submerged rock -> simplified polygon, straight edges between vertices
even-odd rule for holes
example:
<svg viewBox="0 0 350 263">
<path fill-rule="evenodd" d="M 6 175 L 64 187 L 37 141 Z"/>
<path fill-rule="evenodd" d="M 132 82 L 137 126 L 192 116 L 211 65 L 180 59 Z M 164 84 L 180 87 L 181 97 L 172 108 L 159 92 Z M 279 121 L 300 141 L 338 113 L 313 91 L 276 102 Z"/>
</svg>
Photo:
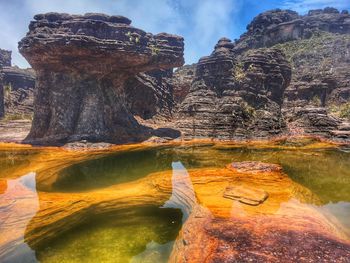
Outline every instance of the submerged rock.
<svg viewBox="0 0 350 263">
<path fill-rule="evenodd" d="M 73 15 L 53 13 L 35 15 L 35 21 L 31 22 L 27 36 L 20 41 L 19 46 L 20 52 L 31 64 L 37 75 L 37 84 L 34 105 L 34 117 L 31 131 L 27 138 L 27 142 L 45 144 L 61 143 L 85 139 L 91 141 L 103 141 L 117 143 L 139 140 L 149 136 L 148 131 L 137 122 L 127 105 L 126 92 L 127 87 L 126 82 L 138 73 L 161 69 L 171 68 L 183 65 L 183 37 L 162 33 L 154 35 L 130 26 L 131 21 L 124 17 L 99 14 Z"/>
</svg>

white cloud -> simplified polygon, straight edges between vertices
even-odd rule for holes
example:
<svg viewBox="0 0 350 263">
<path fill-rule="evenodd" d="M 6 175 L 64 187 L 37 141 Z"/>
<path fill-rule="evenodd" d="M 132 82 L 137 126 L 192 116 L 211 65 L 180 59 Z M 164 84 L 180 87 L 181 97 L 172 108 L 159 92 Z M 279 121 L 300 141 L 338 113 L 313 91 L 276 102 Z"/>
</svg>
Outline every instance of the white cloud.
<svg viewBox="0 0 350 263">
<path fill-rule="evenodd" d="M 35 14 L 49 12 L 62 12 L 80 14 L 88 12 L 98 12 L 126 16 L 133 20 L 133 25 L 151 33 L 165 32 L 169 33 L 182 35 L 185 39 L 185 58 L 187 63 L 197 62 L 200 57 L 209 54 L 218 39 L 223 36 L 229 37 L 234 31 L 234 25 L 229 23 L 232 18 L 232 14 L 238 11 L 241 4 L 242 0 L 204 0 L 200 1 L 194 0 L 108 0 L 101 1 L 97 0 L 11 0 L 0 0 L 0 23 L 4 25 L 0 31 L 1 48 L 9 49 L 13 51 L 13 63 L 23 67 L 28 66 L 25 60 L 17 51 L 17 42 L 25 35 L 30 21 Z"/>
</svg>

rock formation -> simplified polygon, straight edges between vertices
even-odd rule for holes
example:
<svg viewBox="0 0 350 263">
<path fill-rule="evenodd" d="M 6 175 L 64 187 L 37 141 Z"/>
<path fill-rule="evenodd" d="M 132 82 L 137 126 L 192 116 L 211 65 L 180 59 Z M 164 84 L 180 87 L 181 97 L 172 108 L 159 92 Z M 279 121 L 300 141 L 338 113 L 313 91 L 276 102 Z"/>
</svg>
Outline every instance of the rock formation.
<svg viewBox="0 0 350 263">
<path fill-rule="evenodd" d="M 235 54 L 232 50 L 234 43 L 225 38 L 218 41 L 213 53 L 208 57 L 201 58 L 197 65 L 193 83 L 189 92 L 179 108 L 179 126 L 187 136 L 232 139 L 240 136 L 245 138 L 274 135 L 281 132 L 284 126 L 281 111 L 283 92 L 289 84 L 291 76 L 291 69 L 283 53 L 276 49 L 261 49 L 250 52 L 239 58 Z"/>
<path fill-rule="evenodd" d="M 346 11 L 340 12 L 333 8 L 326 8 L 322 10 L 313 10 L 303 16 L 293 11 L 276 9 L 259 14 L 247 27 L 247 32 L 232 44 L 227 40 L 221 40 L 210 57 L 201 59 L 198 63 L 198 67 L 208 64 L 206 68 L 206 79 L 212 78 L 210 85 L 222 93 L 215 101 L 211 98 L 217 96 L 211 91 L 201 92 L 207 89 L 208 81 L 201 86 L 199 81 L 201 73 L 192 77 L 188 82 L 194 81 L 188 96 L 179 108 L 181 121 L 179 127 L 184 128 L 185 134 L 193 136 L 226 137 L 230 134 L 246 136 L 265 136 L 280 132 L 285 122 L 287 126 L 285 131 L 290 134 L 312 134 L 335 138 L 346 139 L 350 138 L 350 124 L 345 120 L 350 120 L 350 77 L 348 68 L 350 67 L 350 14 Z M 246 57 L 253 53 L 262 52 L 260 48 L 272 48 L 282 50 L 291 66 L 292 76 L 284 85 L 285 92 L 281 91 L 274 98 L 282 108 L 283 116 L 268 118 L 258 116 L 259 123 L 241 124 L 252 118 L 237 118 L 230 115 L 231 108 L 225 109 L 220 104 L 227 106 L 227 90 L 232 89 L 250 93 L 249 86 L 259 85 L 259 77 L 249 81 L 245 78 L 246 68 L 238 66 L 243 64 Z M 226 47 L 226 58 L 219 58 L 216 54 L 220 44 Z M 234 107 L 253 112 L 251 103 L 262 103 L 249 101 L 243 105 Z M 175 85 L 174 90 L 181 89 L 181 83 L 177 84 L 180 77 L 175 74 Z M 197 106 L 202 115 L 191 113 L 194 117 L 189 117 L 188 112 L 193 110 Z M 263 132 L 270 124 L 271 134 Z M 255 131 L 251 134 L 249 126 L 255 127 Z M 269 106 L 275 114 L 278 108 Z M 206 132 L 200 131 L 204 126 L 208 127 Z M 227 64 L 224 68 L 223 61 Z M 264 85 L 270 85 L 265 81 Z M 290 85 L 287 84 L 290 79 Z M 229 111 L 223 114 L 225 110 Z"/>
<path fill-rule="evenodd" d="M 33 113 L 33 103 L 35 83 L 35 72 L 31 69 L 21 69 L 15 66 L 16 67 L 4 67 L 3 71 L 4 73 L 5 99 L 5 109 L 6 115 L 11 116 L 18 118 L 30 118 Z"/>
<path fill-rule="evenodd" d="M 273 47 L 283 50 L 291 63 L 293 72 L 291 84 L 286 90 L 284 96 L 283 110 L 288 127 L 289 133 L 307 133 L 344 139 L 350 137 L 350 125 L 342 122 L 339 118 L 350 119 L 350 92 L 349 88 L 350 78 L 348 69 L 350 65 L 349 55 L 350 45 L 350 14 L 346 11 L 340 12 L 334 8 L 326 8 L 322 10 L 312 10 L 306 15 L 302 16 L 293 11 L 277 9 L 260 14 L 248 25 L 247 30 L 235 44 L 234 51 L 239 54 L 251 49 L 263 47 Z"/>
<path fill-rule="evenodd" d="M 161 118 L 169 120 L 171 117 L 174 106 L 173 87 L 171 80 L 173 74 L 171 68 L 166 70 L 157 70 L 144 73 L 140 73 L 126 81 L 126 94 L 128 107 L 133 114 L 138 116 L 145 120 L 153 118 Z"/>
<path fill-rule="evenodd" d="M 8 66 L 11 64 L 11 53 L 12 52 L 1 49 L 0 50 L 0 118 L 4 117 L 5 113 L 5 100 L 4 83 L 4 78 L 3 67 Z"/>
<path fill-rule="evenodd" d="M 173 91 L 174 99 L 176 103 L 181 103 L 185 98 L 189 92 L 195 74 L 196 64 L 191 64 L 193 65 L 186 65 L 182 67 L 177 68 L 174 73 L 172 80 L 173 87 Z"/>
<path fill-rule="evenodd" d="M 19 50 L 32 66 L 37 76 L 36 92 L 34 102 L 34 117 L 31 131 L 27 138 L 27 142 L 38 143 L 62 143 L 79 140 L 104 141 L 118 143 L 143 139 L 148 132 L 135 119 L 129 108 L 126 96 L 127 81 L 138 73 L 181 66 L 183 62 L 183 38 L 163 33 L 156 35 L 151 34 L 130 26 L 131 21 L 127 18 L 120 16 L 109 16 L 101 14 L 70 15 L 66 14 L 49 13 L 36 15 L 30 24 L 28 35 L 19 42 Z"/>
<path fill-rule="evenodd" d="M 343 34 L 350 34 L 350 15 L 346 12 L 340 13 L 336 8 L 326 8 L 323 10 L 311 10 L 307 15 L 301 16 L 296 11 L 276 9 L 259 14 L 247 27 L 247 32 L 242 35 L 235 45 L 234 50 L 239 53 L 253 48 L 270 47 L 276 44 L 294 40 L 298 40 L 308 38 L 320 32 L 327 32 Z"/>
</svg>

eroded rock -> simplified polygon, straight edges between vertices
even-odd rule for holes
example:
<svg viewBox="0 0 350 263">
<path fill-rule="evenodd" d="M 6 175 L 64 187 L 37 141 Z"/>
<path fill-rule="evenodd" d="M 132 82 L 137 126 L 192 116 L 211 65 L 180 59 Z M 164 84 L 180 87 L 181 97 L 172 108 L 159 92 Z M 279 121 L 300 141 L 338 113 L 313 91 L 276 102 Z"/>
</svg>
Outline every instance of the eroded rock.
<svg viewBox="0 0 350 263">
<path fill-rule="evenodd" d="M 30 23 L 28 35 L 19 42 L 19 50 L 32 66 L 37 76 L 37 86 L 34 103 L 34 117 L 31 131 L 27 138 L 27 142 L 46 144 L 61 143 L 85 139 L 92 141 L 103 141 L 117 143 L 139 140 L 149 136 L 149 132 L 136 121 L 127 106 L 125 82 L 138 73 L 161 69 L 171 68 L 183 65 L 183 38 L 163 33 L 157 35 L 153 35 L 131 26 L 129 19 L 119 16 L 109 16 L 101 14 L 72 15 L 53 13 L 35 15 L 35 20 Z"/>
<path fill-rule="evenodd" d="M 178 125 L 187 137 L 205 137 L 231 139 L 238 137 L 248 138 L 253 137 L 263 137 L 275 135 L 281 133 L 284 127 L 281 109 L 283 94 L 291 79 L 291 68 L 283 53 L 276 49 L 263 49 L 255 50 L 237 58 L 233 51 L 234 44 L 228 39 L 221 39 L 216 46 L 214 52 L 208 57 L 202 57 L 196 67 L 195 77 L 189 92 L 179 108 L 179 120 Z"/>
<path fill-rule="evenodd" d="M 5 113 L 5 96 L 3 79 L 4 77 L 3 71 L 3 67 L 12 65 L 11 64 L 11 51 L 7 51 L 2 49 L 0 49 L 0 118 L 4 117 Z"/>
</svg>

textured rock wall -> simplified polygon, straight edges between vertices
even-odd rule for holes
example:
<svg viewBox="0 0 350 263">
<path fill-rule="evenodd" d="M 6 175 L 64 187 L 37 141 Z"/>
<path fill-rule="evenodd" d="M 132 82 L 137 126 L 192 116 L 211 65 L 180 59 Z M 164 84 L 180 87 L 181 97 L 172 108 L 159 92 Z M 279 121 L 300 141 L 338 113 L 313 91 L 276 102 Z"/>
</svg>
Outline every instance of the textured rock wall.
<svg viewBox="0 0 350 263">
<path fill-rule="evenodd" d="M 265 12 L 258 15 L 247 27 L 247 32 L 243 34 L 237 42 L 234 48 L 236 52 L 241 52 L 253 48 L 269 47 L 279 43 L 282 43 L 288 41 L 309 38 L 313 35 L 321 31 L 343 34 L 350 34 L 350 15 L 345 11 L 340 13 L 339 11 L 333 8 L 326 8 L 323 10 L 312 10 L 307 15 L 301 16 L 297 12 L 289 10 L 282 10 L 278 9 Z"/>
<path fill-rule="evenodd" d="M 33 113 L 33 103 L 35 83 L 35 72 L 31 69 L 21 69 L 17 67 L 6 67 L 3 69 L 4 73 L 4 82 L 6 94 L 5 99 L 5 111 L 7 115 L 12 116 L 18 118 L 29 118 Z"/>
<path fill-rule="evenodd" d="M 287 124 L 286 132 L 293 134 L 303 134 L 308 133 L 331 137 L 350 138 L 350 124 L 346 123 L 346 119 L 350 120 L 350 78 L 349 72 L 350 62 L 350 14 L 346 11 L 340 12 L 333 8 L 326 8 L 322 10 L 313 10 L 303 16 L 293 11 L 277 9 L 260 14 L 247 26 L 247 32 L 233 43 L 226 43 L 227 54 L 232 54 L 221 58 L 212 55 L 199 61 L 198 68 L 207 61 L 202 73 L 197 74 L 192 78 L 193 84 L 189 96 L 180 107 L 180 113 L 189 112 L 194 108 L 200 108 L 202 112 L 202 117 L 191 119 L 193 130 L 189 131 L 190 121 L 185 118 L 185 124 L 179 127 L 187 127 L 187 133 L 213 137 L 227 137 L 228 133 L 245 136 L 250 134 L 244 130 L 255 125 L 255 136 L 268 135 L 264 132 L 258 132 L 270 125 L 271 131 L 278 133 L 276 118 L 269 118 L 259 116 L 259 123 L 240 125 L 236 124 L 245 122 L 241 119 L 227 114 L 210 114 L 211 110 L 217 112 L 218 105 L 226 104 L 228 90 L 237 88 L 237 82 L 244 86 L 243 93 L 250 93 L 251 87 L 258 86 L 261 81 L 258 77 L 248 81 L 244 67 L 240 66 L 251 53 L 260 52 L 258 48 L 273 48 L 283 51 L 292 68 L 292 77 L 289 85 L 285 86 L 285 91 L 274 96 L 274 101 L 278 100 L 278 105 L 282 105 L 283 111 L 283 117 L 277 118 L 281 122 L 280 126 L 283 130 L 283 121 Z M 252 97 L 248 102 L 249 108 L 242 105 L 236 107 L 249 112 L 256 112 L 249 107 L 255 103 L 260 105 L 259 98 Z M 201 86 L 198 79 L 198 75 L 207 75 L 205 84 Z M 199 132 L 198 127 L 208 126 L 208 132 Z M 207 89 L 208 83 L 210 87 L 215 87 L 215 93 L 211 90 L 202 92 Z M 277 112 L 276 107 L 270 106 L 273 112 Z M 228 123 L 236 123 L 230 129 Z M 259 54 L 252 57 L 259 60 Z M 176 83 L 179 76 L 175 76 Z M 215 121 L 212 116 L 216 116 Z M 197 132 L 195 127 L 197 122 Z"/>
<path fill-rule="evenodd" d="M 230 139 L 241 137 L 245 138 L 275 135 L 282 132 L 284 125 L 281 113 L 281 108 L 283 92 L 290 82 L 291 74 L 290 66 L 281 51 L 274 49 L 262 49 L 253 51 L 240 58 L 236 57 L 232 49 L 234 45 L 230 40 L 225 38 L 218 41 L 213 53 L 208 57 L 201 58 L 197 65 L 194 79 L 190 91 L 180 106 L 178 118 L 178 125 L 187 137 L 206 137 Z"/>
<path fill-rule="evenodd" d="M 152 35 L 134 27 L 130 26 L 131 20 L 121 16 L 109 16 L 101 14 L 69 15 L 67 14 L 49 13 L 34 16 L 35 20 L 30 23 L 28 35 L 19 42 L 19 50 L 36 71 L 37 79 L 34 102 L 34 117 L 31 131 L 27 138 L 27 142 L 46 144 L 62 143 L 79 140 L 102 141 L 120 143 L 145 139 L 150 136 L 149 131 L 138 123 L 128 107 L 126 85 L 127 81 L 138 73 L 181 66 L 183 62 L 183 38 L 163 33 L 156 35 Z"/>
<path fill-rule="evenodd" d="M 176 103 L 181 103 L 185 98 L 189 92 L 192 82 L 194 78 L 196 68 L 196 64 L 191 64 L 193 65 L 186 65 L 182 67 L 177 68 L 174 73 L 172 80 L 173 88 L 173 93 L 174 99 Z"/>
<path fill-rule="evenodd" d="M 170 120 L 174 106 L 173 87 L 171 80 L 173 74 L 171 68 L 166 70 L 157 70 L 144 73 L 140 73 L 126 81 L 126 92 L 128 107 L 134 115 L 140 116 L 143 119 L 160 118 Z"/>
<path fill-rule="evenodd" d="M 4 117 L 5 113 L 5 103 L 3 79 L 4 77 L 3 71 L 3 67 L 12 65 L 11 64 L 11 53 L 12 52 L 1 49 L 0 50 L 0 118 Z"/>
</svg>

